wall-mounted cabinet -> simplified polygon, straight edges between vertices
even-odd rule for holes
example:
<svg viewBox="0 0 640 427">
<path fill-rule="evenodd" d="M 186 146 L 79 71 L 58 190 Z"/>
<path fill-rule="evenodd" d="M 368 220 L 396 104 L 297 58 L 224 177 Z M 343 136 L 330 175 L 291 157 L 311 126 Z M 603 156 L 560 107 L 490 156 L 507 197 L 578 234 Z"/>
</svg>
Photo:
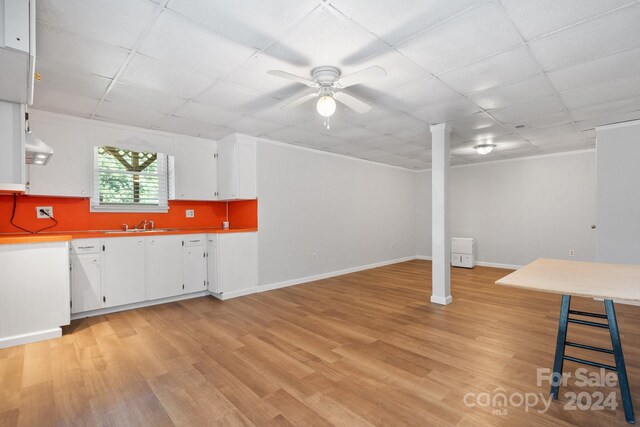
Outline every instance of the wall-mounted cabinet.
<svg viewBox="0 0 640 427">
<path fill-rule="evenodd" d="M 33 87 L 35 67 L 35 52 L 36 48 L 35 37 L 35 0 L 0 0 L 0 77 L 0 99 L 22 104 L 31 104 L 33 96 Z"/>
<path fill-rule="evenodd" d="M 253 199 L 257 198 L 256 169 L 256 138 L 240 134 L 232 134 L 218 141 L 218 200 Z"/>
<path fill-rule="evenodd" d="M 25 172 L 26 170 L 24 148 L 25 140 L 25 105 L 9 102 L 0 101 L 0 193 L 5 192 L 25 192 Z"/>
<path fill-rule="evenodd" d="M 32 121 L 31 126 L 32 132 L 54 148 L 54 154 L 46 166 L 28 165 L 28 194 L 35 195 L 76 197 L 91 197 L 93 185 L 93 159 L 90 147 L 91 129 L 87 126 L 68 124 L 58 124 L 47 121 Z"/>
<path fill-rule="evenodd" d="M 173 164 L 173 189 L 171 199 L 182 200 L 193 200 L 212 201 L 217 199 L 217 173 L 216 142 L 199 138 L 177 135 L 175 141 Z"/>
</svg>

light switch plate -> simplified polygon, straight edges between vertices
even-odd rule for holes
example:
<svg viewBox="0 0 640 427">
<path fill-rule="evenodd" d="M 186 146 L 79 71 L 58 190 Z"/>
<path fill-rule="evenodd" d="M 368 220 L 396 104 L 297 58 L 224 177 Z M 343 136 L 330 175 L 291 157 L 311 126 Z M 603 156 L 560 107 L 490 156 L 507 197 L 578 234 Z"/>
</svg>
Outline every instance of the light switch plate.
<svg viewBox="0 0 640 427">
<path fill-rule="evenodd" d="M 195 216 L 195 211 L 192 209 L 187 209 L 186 212 L 186 217 L 189 218 L 194 218 Z"/>
</svg>

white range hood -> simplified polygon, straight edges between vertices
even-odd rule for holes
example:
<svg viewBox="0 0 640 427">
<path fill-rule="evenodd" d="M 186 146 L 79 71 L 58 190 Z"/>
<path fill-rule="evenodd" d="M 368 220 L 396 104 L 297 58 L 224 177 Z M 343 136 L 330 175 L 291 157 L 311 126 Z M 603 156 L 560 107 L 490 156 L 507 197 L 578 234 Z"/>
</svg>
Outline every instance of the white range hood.
<svg viewBox="0 0 640 427">
<path fill-rule="evenodd" d="M 25 164 L 42 166 L 46 165 L 53 154 L 53 148 L 47 144 L 31 132 L 26 132 L 25 143 Z"/>
</svg>

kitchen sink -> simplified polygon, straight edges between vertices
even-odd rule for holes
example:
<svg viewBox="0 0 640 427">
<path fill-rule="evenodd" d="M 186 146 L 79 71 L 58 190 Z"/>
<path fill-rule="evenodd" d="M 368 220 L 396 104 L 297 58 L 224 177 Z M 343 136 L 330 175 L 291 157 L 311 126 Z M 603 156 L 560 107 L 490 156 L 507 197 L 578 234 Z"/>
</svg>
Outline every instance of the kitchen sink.
<svg viewBox="0 0 640 427">
<path fill-rule="evenodd" d="M 164 232 L 174 231 L 178 231 L 178 229 L 161 228 L 158 228 L 154 229 L 140 229 L 118 230 L 108 230 L 102 231 L 102 233 L 109 234 L 128 234 L 128 233 L 132 234 L 141 233 Z"/>
</svg>

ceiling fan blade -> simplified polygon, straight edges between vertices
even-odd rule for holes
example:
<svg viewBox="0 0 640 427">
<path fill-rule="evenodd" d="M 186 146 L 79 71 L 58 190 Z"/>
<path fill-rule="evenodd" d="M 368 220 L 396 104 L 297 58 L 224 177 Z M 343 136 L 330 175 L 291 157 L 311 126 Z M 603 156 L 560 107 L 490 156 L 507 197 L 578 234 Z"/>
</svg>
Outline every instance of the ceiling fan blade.
<svg viewBox="0 0 640 427">
<path fill-rule="evenodd" d="M 283 100 L 283 105 L 281 108 L 283 109 L 296 107 L 318 96 L 318 90 L 314 88 L 307 88 L 302 90 Z"/>
<path fill-rule="evenodd" d="M 357 98 L 345 92 L 340 91 L 335 93 L 334 96 L 335 99 L 348 107 L 359 113 L 365 113 L 371 110 L 371 106 Z"/>
<path fill-rule="evenodd" d="M 266 72 L 271 75 L 291 80 L 304 84 L 311 87 L 317 85 L 313 80 L 307 79 L 303 77 L 280 70 L 270 70 Z"/>
<path fill-rule="evenodd" d="M 372 66 L 365 69 L 356 72 L 346 76 L 341 77 L 338 81 L 341 87 L 345 88 L 350 86 L 386 76 L 387 74 L 386 70 L 378 66 Z"/>
</svg>

